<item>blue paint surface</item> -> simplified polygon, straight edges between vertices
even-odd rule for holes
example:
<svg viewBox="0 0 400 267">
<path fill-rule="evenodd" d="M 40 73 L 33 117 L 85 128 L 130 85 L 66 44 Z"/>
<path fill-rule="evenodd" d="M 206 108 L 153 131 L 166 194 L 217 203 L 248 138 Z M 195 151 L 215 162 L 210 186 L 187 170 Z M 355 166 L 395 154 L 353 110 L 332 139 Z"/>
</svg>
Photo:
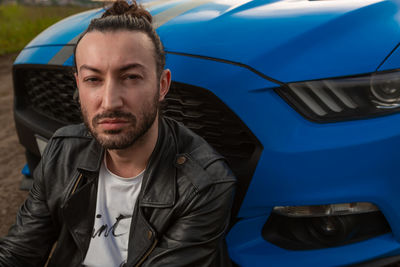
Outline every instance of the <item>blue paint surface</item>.
<svg viewBox="0 0 400 267">
<path fill-rule="evenodd" d="M 44 46 L 32 47 L 26 48 L 20 52 L 14 63 L 15 65 L 20 64 L 46 64 L 65 46 L 61 45 L 52 45 L 50 46 Z"/>
<path fill-rule="evenodd" d="M 25 164 L 21 172 L 24 176 L 31 177 L 31 172 L 28 166 L 28 164 Z"/>
</svg>

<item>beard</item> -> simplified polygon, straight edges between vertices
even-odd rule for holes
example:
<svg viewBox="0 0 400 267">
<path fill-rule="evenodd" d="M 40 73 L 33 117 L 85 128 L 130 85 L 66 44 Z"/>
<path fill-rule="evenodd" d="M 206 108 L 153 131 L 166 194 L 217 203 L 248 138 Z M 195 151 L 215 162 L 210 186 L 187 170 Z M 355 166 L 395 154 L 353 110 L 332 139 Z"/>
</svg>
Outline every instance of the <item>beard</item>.
<svg viewBox="0 0 400 267">
<path fill-rule="evenodd" d="M 89 117 L 84 106 L 81 106 L 82 114 L 84 122 L 94 138 L 106 149 L 113 150 L 125 149 L 131 146 L 141 139 L 146 134 L 153 124 L 157 116 L 159 107 L 159 94 L 158 92 L 152 100 L 152 101 L 145 103 L 137 116 L 129 112 L 118 110 L 108 110 L 94 116 L 90 123 L 89 121 Z M 103 119 L 122 119 L 128 122 L 127 126 L 121 129 L 113 130 L 102 130 L 98 129 L 99 121 Z"/>
</svg>

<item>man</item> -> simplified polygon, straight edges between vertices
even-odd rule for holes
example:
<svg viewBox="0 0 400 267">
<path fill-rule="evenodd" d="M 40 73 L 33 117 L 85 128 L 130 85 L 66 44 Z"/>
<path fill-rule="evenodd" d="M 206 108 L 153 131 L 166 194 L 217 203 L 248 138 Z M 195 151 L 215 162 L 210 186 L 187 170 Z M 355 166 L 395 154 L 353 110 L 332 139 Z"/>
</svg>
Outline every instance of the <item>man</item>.
<svg viewBox="0 0 400 267">
<path fill-rule="evenodd" d="M 75 53 L 76 77 L 81 107 L 85 125 L 70 126 L 57 131 L 49 142 L 42 159 L 34 174 L 35 182 L 28 198 L 17 215 L 17 221 L 7 236 L 0 241 L 0 266 L 43 266 L 47 260 L 49 266 L 225 266 L 229 263 L 224 243 L 224 237 L 229 221 L 231 204 L 235 179 L 222 157 L 213 150 L 205 141 L 174 121 L 159 116 L 159 104 L 168 92 L 171 80 L 171 72 L 164 69 L 165 60 L 162 45 L 151 24 L 151 15 L 135 3 L 130 6 L 124 2 L 117 2 L 99 19 L 94 19 L 77 44 Z M 53 246 L 52 257 L 47 259 Z"/>
</svg>

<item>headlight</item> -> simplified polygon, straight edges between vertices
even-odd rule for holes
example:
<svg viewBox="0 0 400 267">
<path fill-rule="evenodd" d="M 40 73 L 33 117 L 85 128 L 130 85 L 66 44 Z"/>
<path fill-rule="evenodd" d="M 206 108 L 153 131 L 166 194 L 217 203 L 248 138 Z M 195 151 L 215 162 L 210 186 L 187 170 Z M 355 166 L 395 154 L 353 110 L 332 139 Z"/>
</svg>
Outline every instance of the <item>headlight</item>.
<svg viewBox="0 0 400 267">
<path fill-rule="evenodd" d="M 276 89 L 276 92 L 280 95 L 299 112 L 308 119 L 319 122 L 331 122 L 365 118 L 390 114 L 400 111 L 400 72 L 396 71 L 394 72 L 382 72 L 364 76 L 341 78 L 293 83 L 287 85 Z"/>
</svg>

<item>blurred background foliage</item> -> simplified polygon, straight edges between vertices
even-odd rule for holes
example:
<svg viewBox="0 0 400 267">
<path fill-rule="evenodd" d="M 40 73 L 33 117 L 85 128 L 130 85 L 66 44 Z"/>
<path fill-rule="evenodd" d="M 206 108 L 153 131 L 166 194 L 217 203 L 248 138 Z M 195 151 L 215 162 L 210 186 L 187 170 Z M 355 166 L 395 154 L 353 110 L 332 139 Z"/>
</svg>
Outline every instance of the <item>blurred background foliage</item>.
<svg viewBox="0 0 400 267">
<path fill-rule="evenodd" d="M 18 52 L 34 38 L 38 34 L 51 25 L 65 17 L 95 7 L 92 5 L 55 5 L 51 1 L 49 5 L 33 5 L 19 4 L 15 1 L 14 3 L 0 4 L 0 55 L 8 53 Z"/>
</svg>

